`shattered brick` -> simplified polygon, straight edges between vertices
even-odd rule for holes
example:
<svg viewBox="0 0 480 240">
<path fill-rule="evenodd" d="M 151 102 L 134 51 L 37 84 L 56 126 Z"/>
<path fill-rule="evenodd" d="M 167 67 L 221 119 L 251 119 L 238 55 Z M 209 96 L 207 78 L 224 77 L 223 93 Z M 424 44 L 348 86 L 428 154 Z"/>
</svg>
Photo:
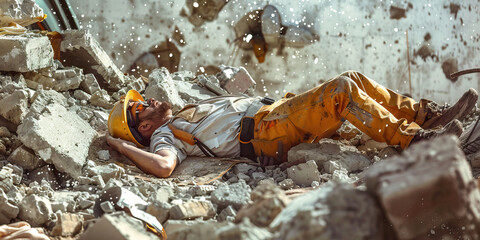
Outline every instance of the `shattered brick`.
<svg viewBox="0 0 480 240">
<path fill-rule="evenodd" d="M 424 239 L 434 231 L 439 240 L 443 236 L 458 238 L 479 239 L 478 231 L 480 224 L 480 192 L 475 184 L 470 167 L 462 151 L 458 146 L 458 139 L 453 136 L 443 136 L 431 140 L 412 145 L 399 156 L 392 157 L 373 166 L 367 170 L 365 179 L 367 190 L 375 196 L 381 204 L 385 213 L 400 239 Z"/>
<path fill-rule="evenodd" d="M 4 71 L 27 72 L 39 69 L 53 66 L 53 51 L 48 37 L 39 35 L 24 34 L 22 35 L 0 35 L 0 60 L 4 63 L 0 65 L 0 71 Z"/>
</svg>

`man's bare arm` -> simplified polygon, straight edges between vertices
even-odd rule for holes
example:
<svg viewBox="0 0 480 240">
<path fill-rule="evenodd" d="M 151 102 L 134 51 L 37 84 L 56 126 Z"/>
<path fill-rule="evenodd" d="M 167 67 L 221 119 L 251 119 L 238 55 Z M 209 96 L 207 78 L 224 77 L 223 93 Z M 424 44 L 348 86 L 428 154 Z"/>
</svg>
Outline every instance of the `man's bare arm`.
<svg viewBox="0 0 480 240">
<path fill-rule="evenodd" d="M 155 175 L 155 176 L 164 178 L 170 176 L 176 165 L 176 155 L 170 151 L 166 150 L 161 150 L 154 153 L 148 152 L 138 148 L 132 143 L 121 139 L 111 137 L 107 135 L 107 142 L 111 147 L 119 152 L 123 155 L 127 157 L 134 162 L 136 166 L 140 168 L 143 171 Z"/>
</svg>

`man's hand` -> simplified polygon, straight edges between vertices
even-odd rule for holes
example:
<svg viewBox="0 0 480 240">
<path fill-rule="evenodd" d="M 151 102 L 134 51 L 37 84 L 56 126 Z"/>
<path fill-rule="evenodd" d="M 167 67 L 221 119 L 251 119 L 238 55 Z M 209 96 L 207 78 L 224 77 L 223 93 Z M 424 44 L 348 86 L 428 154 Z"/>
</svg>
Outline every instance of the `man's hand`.
<svg viewBox="0 0 480 240">
<path fill-rule="evenodd" d="M 119 138 L 115 138 L 110 135 L 107 132 L 106 138 L 107 142 L 111 148 L 112 147 L 115 150 L 123 154 L 122 150 L 124 149 L 126 145 L 136 146 L 135 145 L 135 144 L 131 142 Z"/>
</svg>

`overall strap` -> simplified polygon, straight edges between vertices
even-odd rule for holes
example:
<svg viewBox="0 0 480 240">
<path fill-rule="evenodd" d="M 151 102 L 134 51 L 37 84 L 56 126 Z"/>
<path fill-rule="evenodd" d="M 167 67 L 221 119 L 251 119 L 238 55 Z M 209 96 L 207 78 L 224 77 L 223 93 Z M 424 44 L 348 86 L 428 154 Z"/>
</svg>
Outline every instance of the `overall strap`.
<svg viewBox="0 0 480 240">
<path fill-rule="evenodd" d="M 175 137 L 189 144 L 190 145 L 197 145 L 202 152 L 207 156 L 212 157 L 217 157 L 210 148 L 193 135 L 192 134 L 177 128 L 172 124 L 168 124 L 169 129 L 170 129 Z"/>
</svg>

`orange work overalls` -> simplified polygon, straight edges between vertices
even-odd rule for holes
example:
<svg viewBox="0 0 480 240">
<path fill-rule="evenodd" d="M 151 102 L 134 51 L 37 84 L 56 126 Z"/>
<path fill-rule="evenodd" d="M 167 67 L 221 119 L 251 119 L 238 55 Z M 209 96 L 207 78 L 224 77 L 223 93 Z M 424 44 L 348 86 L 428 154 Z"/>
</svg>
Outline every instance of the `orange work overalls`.
<svg viewBox="0 0 480 240">
<path fill-rule="evenodd" d="M 425 105 L 431 101 L 423 99 L 419 102 L 395 92 L 382 86 L 358 72 L 348 71 L 308 91 L 290 98 L 284 98 L 270 105 L 263 106 L 254 116 L 255 124 L 252 142 L 256 156 L 281 157 L 284 162 L 287 158 L 287 153 L 290 148 L 300 143 L 312 141 L 316 138 L 323 138 L 332 136 L 341 125 L 343 121 L 347 120 L 374 140 L 392 145 L 400 145 L 403 149 L 408 146 L 413 137 L 425 120 L 427 112 Z"/>
</svg>

